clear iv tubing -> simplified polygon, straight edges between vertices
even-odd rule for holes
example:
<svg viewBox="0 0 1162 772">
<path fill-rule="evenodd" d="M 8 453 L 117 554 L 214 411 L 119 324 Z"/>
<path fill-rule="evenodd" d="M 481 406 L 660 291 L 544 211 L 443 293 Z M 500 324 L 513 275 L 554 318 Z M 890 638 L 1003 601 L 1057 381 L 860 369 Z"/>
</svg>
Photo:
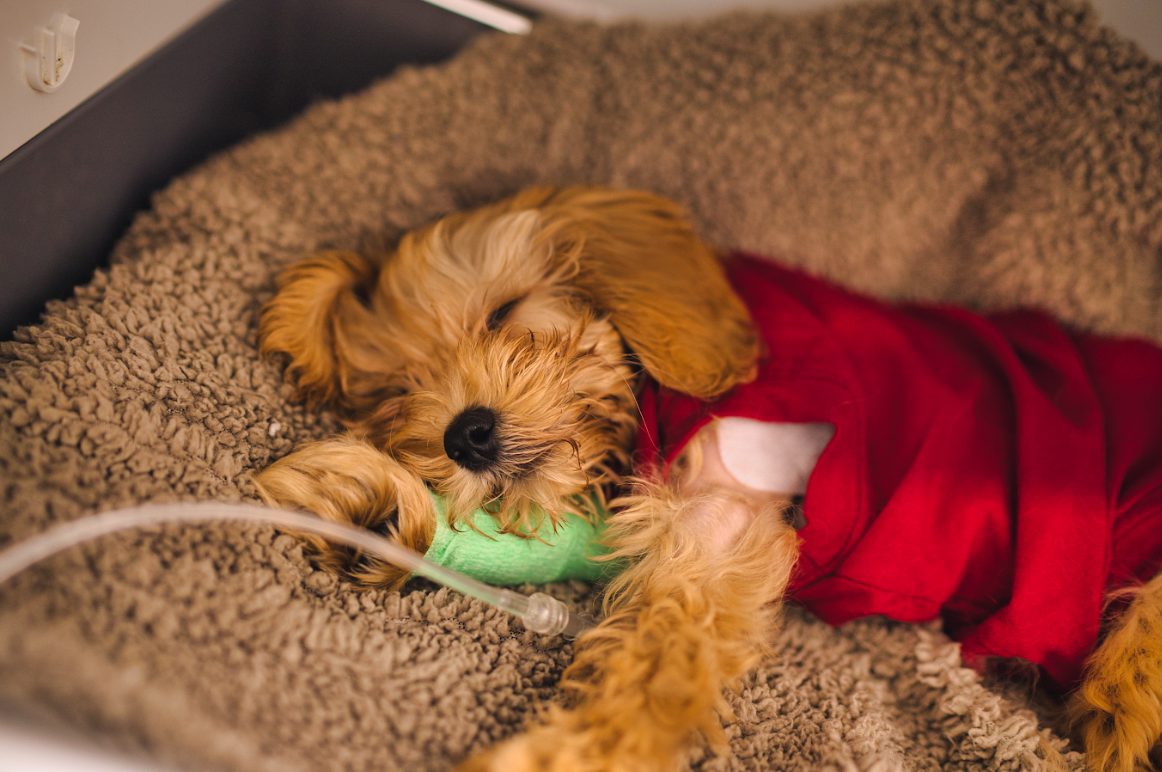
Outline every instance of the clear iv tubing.
<svg viewBox="0 0 1162 772">
<path fill-rule="evenodd" d="M 425 559 L 418 553 L 367 530 L 292 511 L 241 504 L 213 503 L 176 503 L 145 506 L 109 511 L 61 524 L 0 551 L 0 584 L 26 568 L 61 551 L 108 534 L 137 528 L 176 523 L 219 521 L 258 522 L 292 530 L 316 534 L 329 540 L 355 548 L 498 608 L 519 618 L 526 628 L 537 633 L 573 638 L 595 623 L 586 615 L 572 612 L 566 604 L 540 591 L 529 596 L 505 589 L 497 588 Z"/>
</svg>

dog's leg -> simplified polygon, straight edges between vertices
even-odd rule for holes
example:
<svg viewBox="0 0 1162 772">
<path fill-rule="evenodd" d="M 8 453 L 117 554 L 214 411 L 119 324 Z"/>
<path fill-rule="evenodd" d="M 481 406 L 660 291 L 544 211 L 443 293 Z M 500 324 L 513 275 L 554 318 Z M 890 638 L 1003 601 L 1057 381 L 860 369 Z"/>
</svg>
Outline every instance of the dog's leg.
<svg viewBox="0 0 1162 772">
<path fill-rule="evenodd" d="M 254 481 L 266 504 L 311 512 L 324 519 L 376 530 L 421 553 L 431 544 L 435 527 L 432 505 L 424 482 L 389 456 L 367 443 L 347 435 L 306 445 L 276 462 L 255 476 Z M 398 587 L 407 577 L 407 572 L 394 566 L 359 555 L 312 534 L 299 534 L 316 552 L 316 562 L 326 568 L 343 574 L 363 585 Z"/>
<path fill-rule="evenodd" d="M 1159 575 L 1136 592 L 1129 606 L 1117 621 L 1116 626 L 1089 659 L 1084 682 L 1071 699 L 1070 715 L 1084 742 L 1089 766 L 1093 769 L 1123 772 L 1150 767 L 1150 752 L 1162 739 L 1162 575 Z"/>
<path fill-rule="evenodd" d="M 575 699 L 571 709 L 554 708 L 528 732 L 467 763 L 466 769 L 519 770 L 620 770 L 673 769 L 700 736 L 719 748 L 725 742 L 719 718 L 730 715 L 722 693 L 758 662 L 773 640 L 781 597 L 793 567 L 797 549 L 795 533 L 783 522 L 781 506 L 772 501 L 756 507 L 754 500 L 725 491 L 701 491 L 692 497 L 672 488 L 656 488 L 633 498 L 611 520 L 611 530 L 619 553 L 636 561 L 608 590 L 604 623 L 580 638 L 575 661 L 565 675 L 561 686 Z"/>
</svg>

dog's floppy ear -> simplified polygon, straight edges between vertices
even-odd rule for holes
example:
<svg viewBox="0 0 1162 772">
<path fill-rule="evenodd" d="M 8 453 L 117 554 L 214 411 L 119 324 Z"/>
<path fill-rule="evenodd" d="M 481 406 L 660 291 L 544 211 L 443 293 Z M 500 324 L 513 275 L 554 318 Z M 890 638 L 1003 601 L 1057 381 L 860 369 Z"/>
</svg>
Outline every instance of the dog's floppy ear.
<svg viewBox="0 0 1162 772">
<path fill-rule="evenodd" d="M 383 367 L 371 337 L 374 327 L 370 314 L 358 297 L 358 291 L 372 280 L 376 269 L 370 262 L 352 252 L 320 252 L 294 264 L 279 275 L 279 291 L 265 307 L 260 322 L 260 346 L 263 353 L 279 352 L 289 355 L 288 373 L 304 398 L 311 404 L 331 405 L 343 409 L 354 409 L 365 384 L 368 371 Z"/>
<path fill-rule="evenodd" d="M 754 376 L 759 344 L 747 309 L 730 286 L 716 254 L 696 235 L 683 210 L 671 200 L 646 192 L 590 187 L 573 187 L 555 191 L 529 190 L 513 198 L 514 207 L 541 207 L 545 221 L 544 235 L 561 259 L 576 261 L 576 282 L 592 304 L 609 314 L 611 321 L 650 375 L 662 385 L 701 398 L 713 397 Z"/>
</svg>

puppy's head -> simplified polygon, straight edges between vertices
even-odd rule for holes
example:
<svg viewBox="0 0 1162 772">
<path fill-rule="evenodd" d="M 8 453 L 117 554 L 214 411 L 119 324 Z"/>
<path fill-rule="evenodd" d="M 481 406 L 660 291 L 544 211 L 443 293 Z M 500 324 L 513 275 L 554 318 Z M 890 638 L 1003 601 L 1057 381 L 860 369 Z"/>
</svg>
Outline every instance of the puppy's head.
<svg viewBox="0 0 1162 772">
<path fill-rule="evenodd" d="M 628 468 L 631 443 L 636 428 L 635 377 L 643 369 L 664 386 L 700 397 L 713 397 L 753 374 L 757 345 L 747 312 L 730 288 L 712 251 L 697 237 L 676 204 L 646 193 L 593 188 L 531 189 L 496 204 L 453 215 L 404 236 L 395 252 L 378 267 L 347 253 L 321 255 L 290 268 L 262 320 L 263 350 L 289 353 L 289 370 L 305 397 L 337 409 L 351 429 L 404 464 L 447 497 L 453 519 L 490 501 L 499 505 L 500 521 L 512 529 L 526 528 L 536 507 L 553 517 L 577 504 L 583 491 L 609 489 Z"/>
</svg>

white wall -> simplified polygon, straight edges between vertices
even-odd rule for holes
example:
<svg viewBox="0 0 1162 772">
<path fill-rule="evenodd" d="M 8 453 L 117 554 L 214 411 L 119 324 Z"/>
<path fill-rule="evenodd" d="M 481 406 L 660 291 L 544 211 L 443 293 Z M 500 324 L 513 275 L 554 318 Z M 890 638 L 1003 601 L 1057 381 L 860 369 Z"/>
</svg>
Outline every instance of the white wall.
<svg viewBox="0 0 1162 772">
<path fill-rule="evenodd" d="M 517 4 L 543 11 L 573 17 L 609 21 L 627 16 L 654 19 L 671 19 L 705 16 L 738 8 L 758 8 L 792 12 L 839 5 L 845 0 L 514 0 Z M 1100 19 L 1126 37 L 1136 41 L 1154 60 L 1162 60 L 1162 0 L 1091 0 Z"/>
<path fill-rule="evenodd" d="M 218 5 L 225 0 L 0 0 L 0 105 L 0 158 L 4 157 Z M 20 50 L 20 43 L 32 41 L 36 28 L 47 24 L 56 11 L 63 11 L 79 20 L 75 65 L 65 82 L 53 93 L 37 92 L 28 86 L 24 74 L 24 55 Z"/>
</svg>

